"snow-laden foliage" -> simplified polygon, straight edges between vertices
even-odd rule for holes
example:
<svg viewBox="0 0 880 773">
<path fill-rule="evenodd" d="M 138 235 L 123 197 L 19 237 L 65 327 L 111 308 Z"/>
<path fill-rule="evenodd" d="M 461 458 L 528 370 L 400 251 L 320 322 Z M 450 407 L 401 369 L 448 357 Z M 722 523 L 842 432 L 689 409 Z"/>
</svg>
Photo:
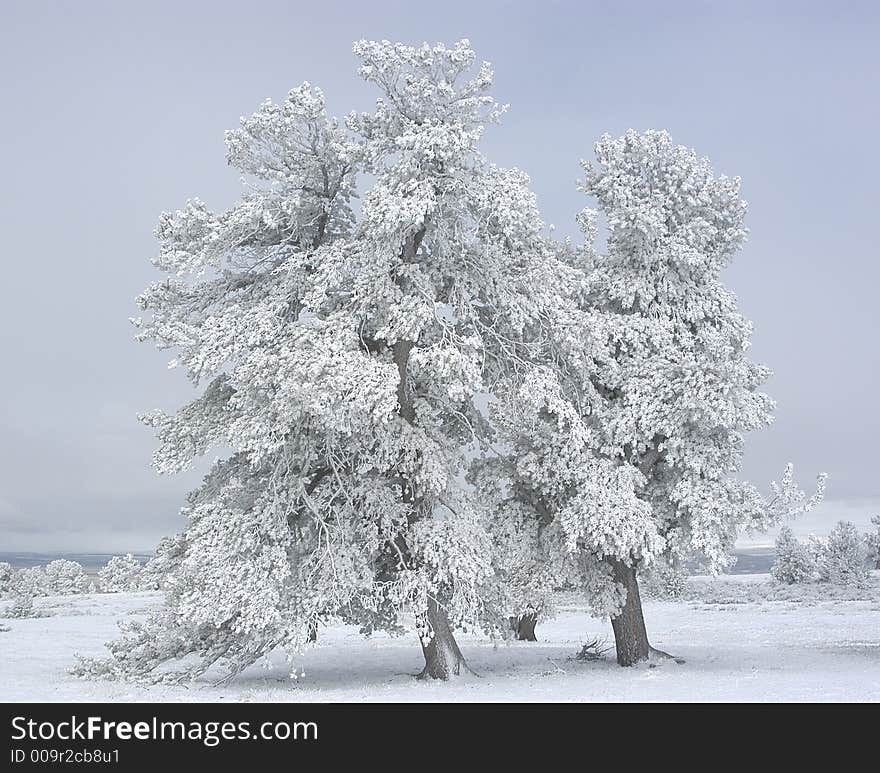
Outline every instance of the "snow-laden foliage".
<svg viewBox="0 0 880 773">
<path fill-rule="evenodd" d="M 16 570 L 12 580 L 12 592 L 18 596 L 24 596 L 37 597 L 49 595 L 52 591 L 51 590 L 45 568 L 40 566 L 35 566 Z"/>
<path fill-rule="evenodd" d="M 538 622 L 554 615 L 554 590 L 574 586 L 578 568 L 566 549 L 563 532 L 557 523 L 543 523 L 535 518 L 531 509 L 513 497 L 504 495 L 500 465 L 479 465 L 475 463 L 470 477 L 477 485 L 477 495 L 484 501 L 495 503 L 489 525 L 496 557 L 496 572 L 505 590 L 509 612 L 515 619 L 522 615 L 533 615 Z"/>
<path fill-rule="evenodd" d="M 876 529 L 866 535 L 866 543 L 869 561 L 872 562 L 876 569 L 880 569 L 880 515 L 876 515 L 871 518 L 871 522 Z"/>
<path fill-rule="evenodd" d="M 142 590 L 153 590 L 166 589 L 168 585 L 168 579 L 171 569 L 178 564 L 183 555 L 185 547 L 184 535 L 164 536 L 156 547 L 155 554 L 146 564 L 142 566 L 139 583 Z"/>
<path fill-rule="evenodd" d="M 797 540 L 791 528 L 786 525 L 780 530 L 775 543 L 775 560 L 770 572 L 777 581 L 788 584 L 802 583 L 814 579 L 817 573 L 816 556 L 809 546 L 805 545 Z"/>
<path fill-rule="evenodd" d="M 816 553 L 816 564 L 819 581 L 837 585 L 862 587 L 867 581 L 868 576 L 867 565 L 867 551 L 864 539 L 852 522 L 840 521 L 824 540 L 814 541 Z"/>
<path fill-rule="evenodd" d="M 503 475 L 512 482 L 506 495 L 531 508 L 538 522 L 559 524 L 568 554 L 578 555 L 584 577 L 594 583 L 593 607 L 614 616 L 624 597 L 608 587 L 609 570 L 648 566 L 659 556 L 673 563 L 696 557 L 713 571 L 726 566 L 737 535 L 744 529 L 763 529 L 785 517 L 812 509 L 823 497 L 824 475 L 809 499 L 795 484 L 790 464 L 768 498 L 748 483 L 737 480 L 745 433 L 771 424 L 773 401 L 759 389 L 770 371 L 747 358 L 752 326 L 737 310 L 735 297 L 721 282 L 721 273 L 746 237 L 739 179 L 715 176 L 707 160 L 674 143 L 664 131 L 630 132 L 617 140 L 605 135 L 596 145 L 597 164 L 584 163 L 583 192 L 594 198 L 609 227 L 606 249 L 596 250 L 598 214 L 588 208 L 578 218 L 587 242 L 580 248 L 557 245 L 557 271 L 533 293 L 543 327 L 534 337 L 537 362 L 504 389 L 494 414 L 507 445 Z"/>
<path fill-rule="evenodd" d="M 92 585 L 82 566 L 77 562 L 64 559 L 59 559 L 49 562 L 45 568 L 46 581 L 48 593 L 54 595 L 70 595 L 89 592 Z"/>
<path fill-rule="evenodd" d="M 344 124 L 327 115 L 322 91 L 304 83 L 279 104 L 268 102 L 227 136 L 227 161 L 245 175 L 246 194 L 231 210 L 216 214 L 198 199 L 160 219 L 157 267 L 168 276 L 141 295 L 140 338 L 176 351 L 171 365 L 183 368 L 202 393 L 172 416 L 157 411 L 144 417 L 160 438 L 154 464 L 162 473 L 183 470 L 208 450 L 231 448 L 188 499 L 186 527 L 162 566 L 168 604 L 144 623 L 130 623 L 107 664 L 85 663 L 83 671 L 162 677 L 161 665 L 197 654 L 189 675 L 220 661 L 234 674 L 279 645 L 294 652 L 305 644 L 315 621 L 338 617 L 369 630 L 398 630 L 401 612 L 413 612 L 425 641 L 431 638 L 428 604 L 439 604 L 454 625 L 499 630 L 510 602 L 505 597 L 504 566 L 491 539 L 496 513 L 461 483 L 469 449 L 489 443 L 492 429 L 478 408 L 478 397 L 522 361 L 521 344 L 540 311 L 530 297 L 542 225 L 525 174 L 489 165 L 477 150 L 484 127 L 504 111 L 489 93 L 493 74 L 464 40 L 451 48 L 361 41 L 354 46 L 362 77 L 381 91 L 374 112 L 349 115 Z M 370 175 L 358 218 L 351 206 L 359 171 Z"/>
<path fill-rule="evenodd" d="M 142 588 L 142 581 L 143 565 L 129 552 L 124 556 L 114 556 L 99 570 L 98 577 L 101 591 L 109 593 L 135 591 Z"/>
<path fill-rule="evenodd" d="M 0 562 L 0 597 L 4 596 L 12 591 L 15 571 L 11 564 L 7 562 Z"/>
</svg>

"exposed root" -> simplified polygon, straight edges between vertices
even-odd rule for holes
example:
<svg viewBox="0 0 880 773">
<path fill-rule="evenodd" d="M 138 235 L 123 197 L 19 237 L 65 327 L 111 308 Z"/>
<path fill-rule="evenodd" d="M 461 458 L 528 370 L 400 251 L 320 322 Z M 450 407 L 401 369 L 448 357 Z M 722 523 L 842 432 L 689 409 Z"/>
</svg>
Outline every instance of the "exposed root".
<svg viewBox="0 0 880 773">
<path fill-rule="evenodd" d="M 472 669 L 467 663 L 468 662 L 464 662 L 464 665 L 468 673 L 472 676 L 476 678 L 482 678 L 482 675 Z"/>
<path fill-rule="evenodd" d="M 469 675 L 478 678 L 483 678 L 480 674 L 473 670 L 465 660 L 458 660 L 455 664 L 451 673 L 446 677 L 434 677 L 431 675 L 427 665 L 418 674 L 408 674 L 414 678 L 421 681 L 433 680 L 440 681 L 447 681 L 452 678 Z"/>
<path fill-rule="evenodd" d="M 649 648 L 649 655 L 648 660 L 671 660 L 680 665 L 686 663 L 685 659 L 677 657 L 651 646 Z"/>
</svg>

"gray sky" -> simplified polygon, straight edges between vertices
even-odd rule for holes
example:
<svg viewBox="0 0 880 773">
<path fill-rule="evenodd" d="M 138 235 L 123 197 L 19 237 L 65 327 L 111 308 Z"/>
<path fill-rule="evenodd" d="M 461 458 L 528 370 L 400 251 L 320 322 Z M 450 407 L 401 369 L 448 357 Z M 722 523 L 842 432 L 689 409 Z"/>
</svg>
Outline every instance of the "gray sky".
<svg viewBox="0 0 880 773">
<path fill-rule="evenodd" d="M 304 79 L 323 87 L 333 112 L 370 108 L 377 93 L 357 77 L 351 42 L 362 37 L 417 43 L 470 38 L 480 57 L 495 64 L 498 98 L 512 105 L 504 123 L 486 133 L 485 152 L 498 163 L 529 171 L 545 217 L 563 233 L 574 233 L 573 217 L 586 201 L 575 191 L 579 159 L 590 155 L 600 133 L 666 127 L 676 140 L 711 158 L 717 171 L 743 177 L 752 237 L 727 277 L 755 326 L 753 354 L 776 370 L 767 390 L 779 401 L 776 426 L 751 438 L 744 474 L 764 486 L 791 459 L 805 484 L 822 468 L 831 473 L 829 496 L 837 498 L 880 498 L 876 453 L 880 380 L 877 241 L 880 14 L 876 2 L 721 3 L 647 2 L 302 2 L 53 2 L 3 0 L 0 10 L 0 146 L 4 152 L 0 216 L 4 247 L 0 324 L 0 550 L 150 550 L 159 535 L 179 529 L 178 506 L 199 475 L 159 478 L 149 467 L 154 437 L 134 416 L 152 408 L 172 409 L 192 394 L 180 372 L 165 370 L 166 356 L 132 340 L 135 295 L 159 274 L 150 266 L 158 214 L 196 195 L 220 210 L 238 197 L 238 177 L 224 162 L 223 132 L 267 97 L 278 100 Z"/>
</svg>

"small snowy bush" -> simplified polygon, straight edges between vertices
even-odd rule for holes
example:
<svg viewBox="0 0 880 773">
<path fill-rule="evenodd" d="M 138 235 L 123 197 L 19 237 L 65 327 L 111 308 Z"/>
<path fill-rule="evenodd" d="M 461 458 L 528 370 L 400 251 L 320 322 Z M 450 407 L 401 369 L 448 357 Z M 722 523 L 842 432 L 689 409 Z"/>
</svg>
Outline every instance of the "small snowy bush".
<svg viewBox="0 0 880 773">
<path fill-rule="evenodd" d="M 816 560 L 811 550 L 796 539 L 790 527 L 784 526 L 780 531 L 775 544 L 776 548 L 776 560 L 771 569 L 771 574 L 777 581 L 788 584 L 807 582 L 814 578 L 816 571 Z"/>
<path fill-rule="evenodd" d="M 867 550 L 865 541 L 859 533 L 854 524 L 841 520 L 824 541 L 818 543 L 817 568 L 820 581 L 838 585 L 863 586 L 868 578 L 867 566 Z"/>
<path fill-rule="evenodd" d="M 6 609 L 2 616 L 6 618 L 28 618 L 38 616 L 33 607 L 33 596 L 28 594 L 20 594 L 15 597 L 14 603 Z"/>
<path fill-rule="evenodd" d="M 687 577 L 685 573 L 665 563 L 661 563 L 652 567 L 645 575 L 641 587 L 642 592 L 646 597 L 666 600 L 677 599 L 683 596 L 687 587 Z"/>
<path fill-rule="evenodd" d="M 45 567 L 46 585 L 47 593 L 55 595 L 69 595 L 89 592 L 90 582 L 81 565 L 73 561 L 60 559 L 51 562 Z"/>
<path fill-rule="evenodd" d="M 141 577 L 143 569 L 140 562 L 129 553 L 124 556 L 114 556 L 99 572 L 100 587 L 103 592 L 123 592 L 140 590 L 141 584 Z"/>
</svg>

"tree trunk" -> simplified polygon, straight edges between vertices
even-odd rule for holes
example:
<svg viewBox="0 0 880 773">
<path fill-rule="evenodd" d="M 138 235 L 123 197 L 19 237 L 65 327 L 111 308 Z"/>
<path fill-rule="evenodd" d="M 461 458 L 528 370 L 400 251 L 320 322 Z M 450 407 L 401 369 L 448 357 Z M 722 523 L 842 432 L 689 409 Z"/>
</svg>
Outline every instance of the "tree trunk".
<svg viewBox="0 0 880 773">
<path fill-rule="evenodd" d="M 419 675 L 420 679 L 434 679 L 447 680 L 452 677 L 461 675 L 462 671 L 470 671 L 462 655 L 449 624 L 446 612 L 435 600 L 429 598 L 427 616 L 432 629 L 433 635 L 429 642 L 422 640 L 421 644 L 425 660 L 425 667 Z"/>
<path fill-rule="evenodd" d="M 309 631 L 308 640 L 310 642 L 317 642 L 317 622 L 318 621 L 314 620 L 309 623 L 308 630 Z"/>
<path fill-rule="evenodd" d="M 436 679 L 447 680 L 469 670 L 452 632 L 445 609 L 433 599 L 428 600 L 427 617 L 432 636 L 429 641 L 420 640 L 425 660 L 425 667 L 419 675 L 421 679 Z M 397 402 L 400 416 L 410 425 L 416 426 L 415 406 L 408 379 L 408 362 L 415 342 L 400 338 L 391 346 L 392 358 L 398 370 Z M 401 494 L 404 502 L 413 506 L 407 520 L 411 526 L 421 517 L 419 513 L 421 502 L 412 481 L 404 481 Z M 402 258 L 407 263 L 416 263 L 418 251 L 426 232 L 426 223 L 404 243 Z M 409 292 L 405 281 L 397 281 L 403 293 Z"/>
<path fill-rule="evenodd" d="M 537 622 L 537 613 L 532 612 L 509 618 L 511 626 L 517 640 L 526 641 L 537 641 L 535 630 Z"/>
<path fill-rule="evenodd" d="M 644 621 L 635 567 L 629 566 L 618 560 L 611 561 L 614 580 L 623 585 L 626 590 L 626 600 L 620 613 L 611 619 L 615 639 L 618 665 L 623 666 L 632 666 L 641 661 L 647 660 L 651 650 Z"/>
</svg>

